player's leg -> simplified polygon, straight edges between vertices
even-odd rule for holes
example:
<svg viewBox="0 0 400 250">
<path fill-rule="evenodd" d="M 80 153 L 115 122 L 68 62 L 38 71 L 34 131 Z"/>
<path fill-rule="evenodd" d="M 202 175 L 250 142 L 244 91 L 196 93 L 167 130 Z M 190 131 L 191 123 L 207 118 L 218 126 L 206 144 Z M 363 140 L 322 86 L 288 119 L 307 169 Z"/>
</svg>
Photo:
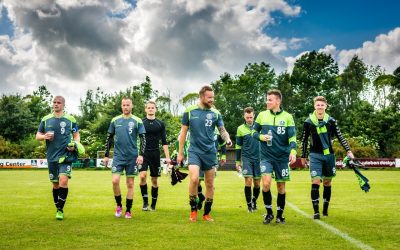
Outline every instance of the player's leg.
<svg viewBox="0 0 400 250">
<path fill-rule="evenodd" d="M 202 191 L 203 191 L 201 184 L 201 181 L 204 181 L 204 171 L 200 170 L 199 171 L 199 181 L 198 188 L 197 193 L 198 191 L 198 197 L 197 204 L 198 210 L 201 210 L 203 205 L 203 203 L 205 199 L 205 197 Z"/>
<path fill-rule="evenodd" d="M 286 196 L 285 183 L 290 180 L 290 169 L 289 162 L 287 161 L 284 161 L 280 162 L 273 162 L 274 171 L 275 177 L 275 179 L 277 183 L 277 192 L 278 190 L 277 199 L 277 213 L 276 222 L 279 223 L 285 223 L 285 219 L 283 216 L 285 205 Z"/>
<path fill-rule="evenodd" d="M 260 185 L 261 177 L 260 164 L 259 160 L 255 161 L 252 161 L 252 164 L 251 164 L 253 172 L 253 195 L 252 199 L 253 211 L 256 210 L 257 210 L 257 200 L 260 193 Z"/>
<path fill-rule="evenodd" d="M 150 173 L 152 185 L 151 192 L 152 198 L 151 207 L 151 211 L 155 211 L 156 209 L 156 205 L 158 197 L 158 189 L 159 191 L 158 183 L 158 179 L 161 175 L 160 153 L 158 150 L 157 150 L 152 153 L 152 156 L 150 160 Z"/>
<path fill-rule="evenodd" d="M 197 195 L 197 191 L 199 180 L 199 166 L 197 165 L 189 165 L 189 204 L 191 209 L 190 220 L 194 222 L 195 221 L 197 220 L 197 204 L 196 199 Z"/>
<path fill-rule="evenodd" d="M 273 168 L 271 163 L 263 159 L 260 163 L 260 167 L 262 183 L 262 188 L 264 205 L 268 213 L 264 215 L 264 219 L 263 224 L 268 224 L 272 221 L 274 217 L 272 207 L 272 195 L 270 189 L 271 185 L 272 175 Z"/>
<path fill-rule="evenodd" d="M 119 165 L 115 166 L 115 164 L 112 168 L 112 181 L 114 197 L 117 205 L 115 212 L 115 216 L 119 218 L 120 217 L 122 216 L 122 202 L 120 186 L 120 177 L 123 170 L 123 167 Z"/>
<path fill-rule="evenodd" d="M 210 214 L 213 201 L 214 191 L 215 167 L 204 171 L 205 177 L 206 197 L 204 205 L 204 210 L 203 219 L 207 221 L 213 221 L 209 214 Z"/>
<path fill-rule="evenodd" d="M 72 169 L 70 164 L 59 164 L 59 193 L 58 197 L 57 210 L 58 210 L 57 215 L 56 214 L 57 219 L 62 220 L 64 217 L 64 211 L 63 211 L 68 195 L 68 181 L 70 177 L 71 179 L 71 171 Z"/>
<path fill-rule="evenodd" d="M 49 178 L 51 183 L 52 181 L 52 188 L 53 200 L 56 208 L 58 208 L 58 204 L 59 188 L 59 181 L 58 174 L 59 176 L 58 169 L 58 162 L 49 162 L 48 164 Z"/>
<path fill-rule="evenodd" d="M 148 193 L 147 180 L 146 182 L 147 176 L 147 170 L 149 165 L 148 156 L 146 152 L 144 155 L 144 161 L 140 169 L 139 170 L 140 188 L 143 201 L 143 205 L 142 210 L 145 211 L 149 211 L 148 204 Z"/>
<path fill-rule="evenodd" d="M 253 212 L 252 199 L 252 190 L 251 190 L 253 178 L 253 168 L 252 168 L 250 160 L 243 158 L 242 161 L 242 173 L 244 177 L 245 181 L 245 185 L 244 190 L 245 197 L 248 210 L 249 213 Z"/>
<path fill-rule="evenodd" d="M 138 169 L 136 165 L 136 161 L 136 157 L 129 162 L 126 168 L 126 182 L 127 188 L 126 203 L 126 207 L 125 218 L 130 219 L 132 215 L 131 214 L 131 210 L 133 202 L 134 186 L 134 179 L 138 174 Z"/>
<path fill-rule="evenodd" d="M 322 176 L 322 167 L 323 163 L 322 159 L 323 155 L 321 154 L 311 153 L 309 158 L 310 162 L 310 173 L 312 185 L 311 188 L 311 199 L 314 212 L 313 218 L 316 219 L 320 219 L 319 206 L 319 202 L 320 196 L 319 189 L 321 181 Z"/>
<path fill-rule="evenodd" d="M 323 184 L 324 188 L 323 193 L 323 201 L 324 199 L 323 208 L 323 216 L 328 216 L 328 209 L 331 196 L 331 183 L 332 179 L 336 176 L 336 160 L 334 154 L 330 154 L 325 156 L 325 163 L 323 171 Z"/>
</svg>

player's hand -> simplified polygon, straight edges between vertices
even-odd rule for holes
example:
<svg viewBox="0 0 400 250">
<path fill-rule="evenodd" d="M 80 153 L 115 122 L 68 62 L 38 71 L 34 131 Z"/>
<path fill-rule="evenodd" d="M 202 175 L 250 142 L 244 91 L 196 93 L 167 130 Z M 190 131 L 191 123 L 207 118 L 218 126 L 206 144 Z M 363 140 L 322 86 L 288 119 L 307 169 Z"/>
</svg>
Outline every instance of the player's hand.
<svg viewBox="0 0 400 250">
<path fill-rule="evenodd" d="M 184 159 L 183 154 L 178 154 L 177 159 L 177 163 L 180 164 L 183 162 L 183 157 Z"/>
<path fill-rule="evenodd" d="M 355 158 L 352 152 L 350 151 L 348 151 L 347 154 L 348 157 L 349 155 L 350 159 L 354 159 Z"/>
<path fill-rule="evenodd" d="M 170 158 L 166 158 L 165 161 L 165 163 L 170 164 L 171 163 L 171 159 Z"/>
<path fill-rule="evenodd" d="M 230 139 L 226 141 L 226 145 L 229 147 L 233 146 L 232 145 L 232 141 Z"/>
<path fill-rule="evenodd" d="M 308 164 L 306 158 L 301 158 L 301 165 L 304 166 L 308 166 Z"/>
<path fill-rule="evenodd" d="M 241 170 L 241 165 L 240 164 L 236 164 L 236 168 L 237 172 L 240 172 Z"/>
<path fill-rule="evenodd" d="M 220 162 L 221 167 L 222 166 L 226 163 L 226 159 L 221 159 Z"/>
<path fill-rule="evenodd" d="M 109 157 L 104 157 L 103 160 L 103 162 L 106 168 L 107 167 L 108 169 Z"/>
<path fill-rule="evenodd" d="M 289 156 L 289 160 L 290 164 L 292 164 L 296 162 L 296 155 L 294 154 L 290 154 Z"/>
<path fill-rule="evenodd" d="M 264 142 L 267 142 L 269 137 L 268 135 L 260 135 L 260 140 Z"/>
<path fill-rule="evenodd" d="M 143 156 L 139 155 L 136 160 L 136 164 L 139 166 L 140 165 L 142 165 L 143 161 Z"/>
</svg>

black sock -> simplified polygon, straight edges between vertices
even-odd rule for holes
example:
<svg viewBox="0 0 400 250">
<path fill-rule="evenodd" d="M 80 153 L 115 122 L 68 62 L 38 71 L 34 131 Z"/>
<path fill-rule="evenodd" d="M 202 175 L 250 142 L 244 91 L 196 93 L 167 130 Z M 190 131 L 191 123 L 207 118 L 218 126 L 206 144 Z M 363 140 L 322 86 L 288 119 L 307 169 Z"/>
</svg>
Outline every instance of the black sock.
<svg viewBox="0 0 400 250">
<path fill-rule="evenodd" d="M 255 187 L 254 185 L 253 190 L 253 199 L 252 199 L 254 203 L 258 198 L 260 193 L 260 187 Z"/>
<path fill-rule="evenodd" d="M 152 186 L 151 190 L 152 200 L 151 207 L 154 208 L 155 208 L 157 202 L 158 196 L 158 187 L 154 187 Z"/>
<path fill-rule="evenodd" d="M 209 198 L 206 198 L 204 208 L 204 215 L 208 215 L 211 211 L 211 207 L 213 202 L 213 199 Z"/>
<path fill-rule="evenodd" d="M 141 192 L 143 200 L 143 202 L 144 204 L 148 204 L 148 195 L 147 188 L 147 184 L 143 185 L 140 185 Z"/>
<path fill-rule="evenodd" d="M 278 193 L 277 202 L 277 218 L 282 218 L 283 212 L 284 212 L 285 204 L 285 194 L 282 194 Z"/>
<path fill-rule="evenodd" d="M 317 184 L 312 184 L 311 191 L 311 198 L 314 211 L 314 213 L 319 213 L 319 195 L 320 197 L 319 191 L 319 187 L 321 187 Z"/>
<path fill-rule="evenodd" d="M 132 203 L 133 203 L 133 199 L 130 199 L 126 198 L 126 212 L 130 212 L 131 211 Z"/>
<path fill-rule="evenodd" d="M 119 196 L 115 196 L 115 200 L 117 204 L 117 206 L 122 207 L 122 199 L 120 194 Z"/>
<path fill-rule="evenodd" d="M 272 196 L 270 190 L 266 191 L 268 192 L 263 191 L 263 198 L 265 207 L 267 211 L 268 215 L 272 215 L 273 214 L 272 207 Z"/>
<path fill-rule="evenodd" d="M 327 216 L 329 204 L 331 196 L 331 186 L 324 186 L 323 195 L 324 202 L 323 209 L 323 214 L 326 214 Z"/>
<path fill-rule="evenodd" d="M 61 211 L 63 211 L 64 206 L 68 195 L 68 188 L 66 188 L 60 187 L 59 190 L 58 201 L 58 205 L 57 209 Z"/>
<path fill-rule="evenodd" d="M 199 199 L 201 202 L 205 200 L 205 197 L 202 193 L 202 187 L 199 183 L 198 188 L 198 195 Z"/>
<path fill-rule="evenodd" d="M 251 195 L 252 197 L 251 192 L 251 186 L 245 186 L 244 191 L 247 204 L 248 207 L 251 207 L 252 206 Z"/>
<path fill-rule="evenodd" d="M 57 209 L 58 205 L 58 201 L 59 189 L 57 189 L 53 188 L 52 190 L 54 203 Z"/>
<path fill-rule="evenodd" d="M 196 195 L 189 195 L 189 202 L 191 209 L 191 211 L 197 211 L 197 208 Z"/>
</svg>

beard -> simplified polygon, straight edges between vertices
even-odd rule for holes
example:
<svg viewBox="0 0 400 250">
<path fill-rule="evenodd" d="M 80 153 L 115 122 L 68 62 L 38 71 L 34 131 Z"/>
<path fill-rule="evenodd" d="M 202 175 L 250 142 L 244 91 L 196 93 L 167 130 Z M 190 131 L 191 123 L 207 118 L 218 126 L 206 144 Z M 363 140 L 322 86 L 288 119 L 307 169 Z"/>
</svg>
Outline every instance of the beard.
<svg viewBox="0 0 400 250">
<path fill-rule="evenodd" d="M 204 102 L 202 103 L 206 108 L 210 108 L 209 109 L 213 107 L 213 102 L 209 103 L 210 102 Z"/>
</svg>

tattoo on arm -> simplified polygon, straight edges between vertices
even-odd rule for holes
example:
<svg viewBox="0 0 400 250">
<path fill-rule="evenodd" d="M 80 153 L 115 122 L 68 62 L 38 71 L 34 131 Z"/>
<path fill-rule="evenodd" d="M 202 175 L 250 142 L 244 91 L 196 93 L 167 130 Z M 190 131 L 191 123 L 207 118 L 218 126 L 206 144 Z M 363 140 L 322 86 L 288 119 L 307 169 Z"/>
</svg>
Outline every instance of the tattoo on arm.
<svg viewBox="0 0 400 250">
<path fill-rule="evenodd" d="M 228 141 L 230 141 L 230 137 L 224 126 L 220 126 L 222 127 L 218 127 L 218 129 L 223 140 L 227 142 Z"/>
</svg>

